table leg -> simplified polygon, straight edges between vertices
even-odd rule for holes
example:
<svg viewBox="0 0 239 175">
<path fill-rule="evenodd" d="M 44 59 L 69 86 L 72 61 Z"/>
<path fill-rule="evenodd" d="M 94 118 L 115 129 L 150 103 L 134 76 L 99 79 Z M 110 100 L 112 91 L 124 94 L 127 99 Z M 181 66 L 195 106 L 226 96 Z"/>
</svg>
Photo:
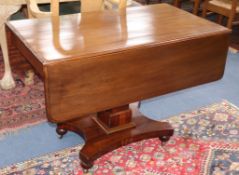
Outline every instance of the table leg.
<svg viewBox="0 0 239 175">
<path fill-rule="evenodd" d="M 198 15 L 199 8 L 200 6 L 201 0 L 194 0 L 194 4 L 193 13 L 194 15 Z"/>
<path fill-rule="evenodd" d="M 58 134 L 64 135 L 67 131 L 72 131 L 78 134 L 84 138 L 85 144 L 80 152 L 80 156 L 81 164 L 84 169 L 88 169 L 92 167 L 95 160 L 107 153 L 122 146 L 126 145 L 130 143 L 146 139 L 153 138 L 159 138 L 163 144 L 164 143 L 169 140 L 173 133 L 173 129 L 170 124 L 166 122 L 162 122 L 151 120 L 141 115 L 139 116 L 132 116 L 132 112 L 128 105 L 127 105 L 100 112 L 96 114 L 98 115 L 83 117 L 76 120 L 70 121 L 64 123 L 58 124 L 57 130 Z"/>
<path fill-rule="evenodd" d="M 3 55 L 4 67 L 4 73 L 3 77 L 0 81 L 0 86 L 1 88 L 6 90 L 15 87 L 15 82 L 13 78 L 10 64 L 9 59 L 7 43 L 6 36 L 5 28 L 4 24 L 11 15 L 20 9 L 20 6 L 0 6 L 0 43 Z"/>
<path fill-rule="evenodd" d="M 174 6 L 180 8 L 181 8 L 181 0 L 174 0 L 173 3 Z"/>
</svg>

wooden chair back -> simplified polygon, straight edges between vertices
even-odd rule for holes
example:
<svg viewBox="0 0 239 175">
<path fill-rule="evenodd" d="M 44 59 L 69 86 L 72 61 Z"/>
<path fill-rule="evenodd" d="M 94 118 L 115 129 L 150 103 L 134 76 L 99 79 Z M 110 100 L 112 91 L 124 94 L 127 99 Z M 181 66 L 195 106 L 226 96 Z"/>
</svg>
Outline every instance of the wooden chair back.
<svg viewBox="0 0 239 175">
<path fill-rule="evenodd" d="M 232 25 L 235 18 L 239 13 L 239 0 L 205 0 L 203 9 L 203 13 L 202 16 L 205 17 L 206 17 L 207 13 L 207 11 L 210 11 L 218 14 L 217 22 L 220 24 L 222 23 L 223 17 L 227 17 L 228 18 L 227 25 L 228 28 L 232 28 Z"/>
<path fill-rule="evenodd" d="M 32 17 L 37 18 L 51 17 L 52 25 L 52 30 L 53 42 L 58 51 L 62 54 L 66 55 L 73 54 L 74 51 L 75 53 L 75 47 L 77 47 L 78 42 L 75 41 L 77 40 L 73 40 L 71 44 L 72 46 L 70 49 L 68 46 L 68 49 L 64 48 L 64 44 L 61 43 L 61 41 L 60 37 L 61 33 L 60 28 L 61 24 L 59 16 L 59 0 L 51 0 L 51 4 L 50 2 L 51 7 L 50 12 L 46 12 L 40 11 L 37 5 L 37 1 L 35 0 L 27 0 L 28 6 L 29 6 Z M 104 0 L 81 0 L 81 13 L 82 13 L 79 24 L 82 25 L 85 23 L 85 15 L 82 15 L 87 12 L 98 11 L 104 10 L 105 8 Z M 112 0 L 115 5 L 115 1 L 118 1 L 118 9 L 125 9 L 127 0 Z M 126 21 L 125 16 L 122 16 L 122 18 L 117 20 L 120 20 L 121 27 L 122 29 L 126 29 L 125 25 Z M 73 23 L 77 23 L 77 19 L 73 16 L 69 16 L 69 20 Z M 87 37 L 84 37 L 84 42 L 89 43 Z M 125 34 L 127 32 L 121 31 Z M 110 0 L 108 0 L 109 3 Z M 71 23 L 68 24 L 71 25 Z"/>
<path fill-rule="evenodd" d="M 35 0 L 27 0 L 28 10 L 30 17 L 39 18 L 52 16 L 58 16 L 59 14 L 59 0 L 50 0 L 51 9 L 50 12 L 44 12 L 40 10 L 37 4 L 37 1 Z M 95 11 L 104 10 L 105 8 L 104 0 L 81 0 L 81 13 Z M 127 0 L 107 0 L 108 2 L 110 1 L 113 3 L 118 2 L 118 7 L 119 9 L 124 8 L 127 6 Z"/>
</svg>

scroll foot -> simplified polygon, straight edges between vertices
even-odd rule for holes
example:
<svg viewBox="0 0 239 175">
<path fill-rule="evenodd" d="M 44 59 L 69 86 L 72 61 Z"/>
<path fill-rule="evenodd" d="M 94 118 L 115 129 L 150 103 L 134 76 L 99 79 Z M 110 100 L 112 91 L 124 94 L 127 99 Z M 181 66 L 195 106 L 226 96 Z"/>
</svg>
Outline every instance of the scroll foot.
<svg viewBox="0 0 239 175">
<path fill-rule="evenodd" d="M 67 132 L 68 131 L 64 129 L 59 127 L 59 125 L 56 130 L 57 133 L 60 139 L 64 138 L 63 137 Z"/>
<path fill-rule="evenodd" d="M 90 168 L 93 167 L 93 163 L 88 163 L 90 162 L 86 163 L 81 160 L 81 165 L 83 172 L 84 173 L 88 173 Z"/>
<path fill-rule="evenodd" d="M 161 141 L 161 145 L 164 146 L 170 138 L 170 136 L 160 136 L 159 139 Z"/>
<path fill-rule="evenodd" d="M 90 171 L 87 169 L 83 169 L 83 173 L 88 173 Z"/>
</svg>

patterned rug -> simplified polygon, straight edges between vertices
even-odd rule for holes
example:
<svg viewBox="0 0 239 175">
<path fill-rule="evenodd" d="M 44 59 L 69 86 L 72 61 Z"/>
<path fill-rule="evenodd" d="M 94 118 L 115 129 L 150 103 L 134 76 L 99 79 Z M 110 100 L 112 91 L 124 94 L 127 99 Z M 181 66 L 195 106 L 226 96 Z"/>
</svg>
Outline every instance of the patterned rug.
<svg viewBox="0 0 239 175">
<path fill-rule="evenodd" d="M 16 81 L 16 87 L 11 90 L 6 91 L 0 89 L 0 137 L 17 130 L 29 126 L 34 125 L 41 122 L 46 121 L 46 115 L 44 101 L 44 90 L 42 81 L 35 75 L 35 81 L 34 85 L 24 86 L 23 80 L 25 75 L 16 75 L 14 72 L 14 78 Z M 0 79 L 3 75 L 3 60 L 1 51 L 0 47 Z"/>
<path fill-rule="evenodd" d="M 219 103 L 188 113 L 184 113 L 173 117 L 168 120 L 175 127 L 175 134 L 166 145 L 162 147 L 158 139 L 151 139 L 138 142 L 122 147 L 105 155 L 96 161 L 92 169 L 89 170 L 88 174 L 103 175 L 165 175 L 239 175 L 239 109 L 226 101 Z M 9 174 L 20 175 L 51 175 L 56 174 L 63 175 L 74 174 L 79 175 L 83 174 L 78 157 L 78 153 L 82 146 L 81 145 L 67 149 L 4 168 L 0 170 L 1 175 Z"/>
</svg>

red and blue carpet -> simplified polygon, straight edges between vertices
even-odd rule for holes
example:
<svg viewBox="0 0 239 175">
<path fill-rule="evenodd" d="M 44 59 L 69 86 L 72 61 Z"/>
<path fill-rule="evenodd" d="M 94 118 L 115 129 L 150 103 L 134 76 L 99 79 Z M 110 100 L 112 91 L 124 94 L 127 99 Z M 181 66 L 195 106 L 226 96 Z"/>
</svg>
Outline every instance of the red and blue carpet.
<svg viewBox="0 0 239 175">
<path fill-rule="evenodd" d="M 18 75 L 14 73 L 14 77 L 16 81 L 16 87 L 10 90 L 0 90 L 0 136 L 3 136 L 8 133 L 17 131 L 18 129 L 34 125 L 41 122 L 46 121 L 46 116 L 44 100 L 44 90 L 42 81 L 35 75 L 35 81 L 33 85 L 25 86 L 23 82 L 24 75 Z M 0 51 L 0 79 L 3 75 L 3 63 L 2 54 Z"/>
<path fill-rule="evenodd" d="M 226 101 L 219 103 L 188 113 L 184 113 L 170 118 L 169 120 L 175 128 L 175 134 L 166 145 L 162 147 L 158 139 L 154 139 L 146 140 L 125 146 L 105 155 L 96 161 L 94 167 L 90 170 L 88 174 L 102 175 L 103 174 L 110 175 L 114 174 L 119 175 L 125 174 L 130 175 L 214 175 L 239 175 L 239 109 Z M 83 174 L 78 157 L 79 150 L 81 149 L 81 145 L 67 149 L 4 168 L 0 170 L 0 174 L 34 175 L 69 174 L 74 174 L 78 175 Z"/>
</svg>

